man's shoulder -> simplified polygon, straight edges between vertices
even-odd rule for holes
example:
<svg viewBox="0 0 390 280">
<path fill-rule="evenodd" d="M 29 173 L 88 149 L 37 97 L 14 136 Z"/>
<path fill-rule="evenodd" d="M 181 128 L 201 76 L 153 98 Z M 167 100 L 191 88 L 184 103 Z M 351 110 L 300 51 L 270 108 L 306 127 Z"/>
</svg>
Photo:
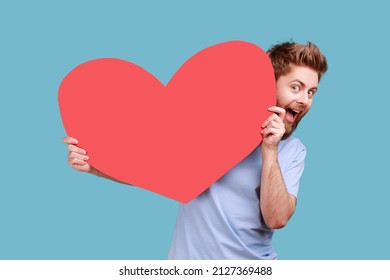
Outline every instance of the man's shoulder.
<svg viewBox="0 0 390 280">
<path fill-rule="evenodd" d="M 306 152 L 306 148 L 302 142 L 298 138 L 291 136 L 281 141 L 278 147 L 278 153 L 286 155 L 288 157 L 292 156 L 294 157 L 300 155 L 304 156 L 305 158 Z"/>
<path fill-rule="evenodd" d="M 281 148 L 291 148 L 296 147 L 298 149 L 305 149 L 305 148 L 304 144 L 300 141 L 300 139 L 293 136 L 289 136 L 288 138 L 281 141 L 280 144 Z"/>
</svg>

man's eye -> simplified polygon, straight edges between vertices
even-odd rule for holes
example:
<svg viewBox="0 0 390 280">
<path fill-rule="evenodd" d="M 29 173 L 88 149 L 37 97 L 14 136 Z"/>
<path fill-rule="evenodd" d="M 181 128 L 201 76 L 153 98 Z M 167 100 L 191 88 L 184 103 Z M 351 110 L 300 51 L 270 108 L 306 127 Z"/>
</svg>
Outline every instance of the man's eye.
<svg viewBox="0 0 390 280">
<path fill-rule="evenodd" d="M 308 93 L 309 96 L 313 96 L 315 92 L 314 90 L 309 90 Z"/>
<path fill-rule="evenodd" d="M 299 91 L 299 89 L 300 89 L 298 85 L 292 85 L 291 87 L 293 91 Z"/>
</svg>

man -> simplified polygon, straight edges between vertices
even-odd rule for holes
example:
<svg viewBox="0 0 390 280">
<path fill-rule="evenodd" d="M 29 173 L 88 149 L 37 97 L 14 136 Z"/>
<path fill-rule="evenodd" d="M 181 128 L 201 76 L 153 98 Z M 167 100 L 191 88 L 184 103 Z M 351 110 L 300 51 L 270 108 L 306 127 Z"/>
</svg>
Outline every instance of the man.
<svg viewBox="0 0 390 280">
<path fill-rule="evenodd" d="M 262 143 L 245 158 L 199 196 L 188 203 L 180 206 L 175 232 L 169 254 L 169 259 L 275 259 L 277 255 L 273 249 L 271 242 L 274 230 L 285 226 L 295 211 L 299 182 L 304 166 L 306 151 L 302 143 L 291 135 L 300 121 L 310 109 L 320 80 L 327 69 L 326 59 L 312 42 L 305 45 L 287 42 L 272 46 L 268 52 L 273 65 L 276 80 L 277 104 L 268 110 L 274 113 L 261 125 Z M 97 170 L 87 163 L 88 158 L 86 151 L 76 146 L 77 140 L 67 136 L 63 141 L 68 145 L 68 162 L 73 168 L 107 178 L 114 179 Z"/>
</svg>

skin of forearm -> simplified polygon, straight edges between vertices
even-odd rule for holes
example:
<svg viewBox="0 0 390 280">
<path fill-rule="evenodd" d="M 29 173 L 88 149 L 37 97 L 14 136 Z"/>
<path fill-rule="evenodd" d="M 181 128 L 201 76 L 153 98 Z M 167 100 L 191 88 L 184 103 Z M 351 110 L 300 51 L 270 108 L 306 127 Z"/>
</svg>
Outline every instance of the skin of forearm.
<svg viewBox="0 0 390 280">
<path fill-rule="evenodd" d="M 125 183 L 114 178 L 110 176 L 109 176 L 106 174 L 93 167 L 91 167 L 91 171 L 89 173 L 97 176 L 100 177 L 114 181 L 120 183 L 125 184 Z"/>
<path fill-rule="evenodd" d="M 295 211 L 295 205 L 296 201 L 295 197 L 288 193 L 284 181 L 277 158 L 277 152 L 274 150 L 269 150 L 265 151 L 262 151 L 263 161 L 261 180 L 260 207 L 264 220 L 268 227 L 275 229 L 284 227 Z"/>
</svg>

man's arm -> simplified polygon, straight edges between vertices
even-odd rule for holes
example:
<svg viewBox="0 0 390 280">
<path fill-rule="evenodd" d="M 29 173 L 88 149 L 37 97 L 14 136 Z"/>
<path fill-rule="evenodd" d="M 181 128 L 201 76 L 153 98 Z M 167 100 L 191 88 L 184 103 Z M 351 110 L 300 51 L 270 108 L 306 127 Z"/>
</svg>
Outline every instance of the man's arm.
<svg viewBox="0 0 390 280">
<path fill-rule="evenodd" d="M 277 155 L 277 147 L 284 134 L 285 130 L 283 121 L 285 113 L 285 109 L 278 107 L 272 107 L 268 109 L 275 113 L 263 123 L 262 128 L 263 140 L 261 145 L 262 161 L 261 187 L 260 190 L 260 207 L 264 220 L 268 227 L 275 229 L 284 227 L 291 217 L 295 210 L 296 202 L 296 198 L 292 195 L 288 193 L 286 187 L 280 168 Z"/>
<path fill-rule="evenodd" d="M 296 198 L 287 192 L 286 186 L 279 165 L 276 152 L 268 151 L 264 151 L 262 154 L 263 160 L 261 180 L 260 207 L 263 217 L 268 227 L 275 229 L 284 227 L 291 217 L 295 210 L 296 202 Z"/>
<path fill-rule="evenodd" d="M 92 166 L 91 167 L 91 171 L 90 169 L 89 173 L 97 176 L 100 177 L 114 181 L 120 183 L 129 185 L 131 185 L 124 182 L 118 180 L 100 171 Z"/>
</svg>

